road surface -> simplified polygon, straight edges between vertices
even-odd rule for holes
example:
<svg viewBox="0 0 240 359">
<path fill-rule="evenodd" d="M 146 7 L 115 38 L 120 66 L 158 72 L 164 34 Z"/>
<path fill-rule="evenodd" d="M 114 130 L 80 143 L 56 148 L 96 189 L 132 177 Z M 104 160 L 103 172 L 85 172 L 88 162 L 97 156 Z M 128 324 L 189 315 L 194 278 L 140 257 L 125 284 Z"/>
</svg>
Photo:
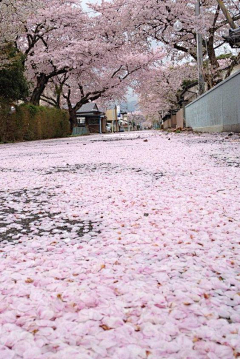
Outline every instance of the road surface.
<svg viewBox="0 0 240 359">
<path fill-rule="evenodd" d="M 183 359 L 229 359 L 240 357 L 240 157 L 240 136 L 221 134 L 217 135 L 184 133 L 165 133 L 148 131 L 50 140 L 0 145 L 0 238 L 0 359 L 157 359 L 161 358 Z"/>
</svg>

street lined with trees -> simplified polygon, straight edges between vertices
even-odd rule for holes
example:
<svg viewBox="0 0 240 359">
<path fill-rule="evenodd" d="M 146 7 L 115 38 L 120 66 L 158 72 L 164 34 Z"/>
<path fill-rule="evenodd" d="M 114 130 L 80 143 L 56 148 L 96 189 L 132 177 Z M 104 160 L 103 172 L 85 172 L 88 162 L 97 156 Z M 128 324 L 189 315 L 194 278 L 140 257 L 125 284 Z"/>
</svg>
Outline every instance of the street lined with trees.
<svg viewBox="0 0 240 359">
<path fill-rule="evenodd" d="M 29 101 L 35 105 L 39 105 L 41 99 L 49 101 L 49 94 L 51 103 L 60 105 L 59 94 L 63 99 L 62 104 L 68 105 L 71 127 L 76 126 L 76 111 L 85 103 L 99 99 L 111 101 L 124 98 L 128 87 L 135 78 L 135 74 L 144 71 L 161 58 L 162 54 L 154 50 L 144 41 L 132 41 L 128 38 L 126 30 L 121 27 L 121 17 L 118 22 L 108 20 L 97 13 L 92 17 L 83 12 L 78 1 L 42 1 L 38 2 L 26 0 L 23 9 L 20 2 L 13 10 L 11 14 L 13 23 L 16 16 L 17 20 L 15 25 L 17 33 L 14 42 L 18 49 L 23 55 L 23 63 L 25 67 L 30 90 Z M 58 100 L 51 99 L 54 96 L 58 96 Z"/>
<path fill-rule="evenodd" d="M 92 10 L 87 12 L 82 9 L 80 0 L 54 0 L 50 2 L 45 0 L 38 1 L 32 0 L 4 0 L 0 2 L 1 29 L 1 49 L 7 49 L 10 43 L 21 54 L 24 74 L 29 84 L 29 94 L 27 101 L 39 106 L 40 101 L 58 107 L 64 106 L 68 108 L 71 127 L 76 126 L 76 111 L 85 103 L 97 100 L 104 104 L 125 99 L 128 87 L 132 86 L 139 95 L 141 107 L 145 113 L 167 109 L 177 105 L 177 93 L 183 89 L 183 84 L 198 79 L 197 56 L 197 35 L 201 34 L 203 54 L 202 73 L 206 89 L 210 89 L 220 81 L 230 75 L 233 69 L 239 62 L 239 53 L 224 45 L 223 35 L 227 33 L 229 24 L 222 10 L 222 2 L 214 0 L 201 1 L 200 14 L 196 16 L 196 1 L 170 0 L 166 1 L 150 0 L 146 1 L 120 0 L 105 1 L 98 5 L 94 4 L 89 5 Z M 234 19 L 239 19 L 238 0 L 225 1 L 225 6 Z M 1 60 L 1 66 L 6 66 L 12 60 L 5 50 L 3 50 Z M 165 88 L 171 88 L 170 95 L 166 94 Z"/>
<path fill-rule="evenodd" d="M 223 82 L 239 64 L 238 35 L 239 0 L 110 0 L 89 4 L 88 11 L 83 8 L 80 0 L 0 0 L 0 274 L 0 359 L 236 359 L 240 357 L 240 200 L 240 136 L 236 133 L 197 133 L 183 126 L 183 105 L 186 91 L 199 98 L 185 108 L 200 125 L 200 112 L 204 128 L 212 108 L 218 115 L 218 128 L 236 131 L 238 124 L 233 123 L 233 118 L 239 120 L 239 72 Z M 130 88 L 139 97 L 139 111 L 123 111 L 118 104 L 125 100 Z M 165 131 L 142 130 L 159 124 L 166 112 Z M 86 134 L 91 125 L 94 134 L 87 136 L 73 136 L 80 133 Z M 101 108 L 112 106 L 105 115 Z M 103 127 L 109 130 L 109 134 L 101 134 Z M 168 126 L 176 129 L 167 132 Z M 210 88 L 208 94 L 199 96 Z M 229 126 L 225 127 L 223 116 Z"/>
</svg>

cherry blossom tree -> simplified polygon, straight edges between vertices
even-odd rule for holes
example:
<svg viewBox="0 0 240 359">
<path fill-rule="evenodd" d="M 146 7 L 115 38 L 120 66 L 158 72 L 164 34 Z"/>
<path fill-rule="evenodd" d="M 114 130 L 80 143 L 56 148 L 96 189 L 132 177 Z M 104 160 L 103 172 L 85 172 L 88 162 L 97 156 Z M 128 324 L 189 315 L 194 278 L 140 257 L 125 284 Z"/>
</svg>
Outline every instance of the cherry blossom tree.
<svg viewBox="0 0 240 359">
<path fill-rule="evenodd" d="M 146 120 L 146 118 L 141 111 L 135 111 L 127 114 L 129 115 L 127 116 L 128 120 L 132 123 L 133 127 L 138 130 L 142 128 L 143 124 Z"/>
<path fill-rule="evenodd" d="M 224 42 L 222 35 L 226 33 L 229 26 L 216 0 L 202 0 L 201 15 L 196 17 L 195 10 L 196 0 L 191 0 L 187 2 L 184 0 L 169 0 L 165 1 L 153 0 L 141 0 L 136 3 L 134 0 L 115 0 L 107 2 L 105 0 L 99 8 L 103 13 L 108 11 L 108 16 L 114 17 L 117 12 L 122 18 L 126 28 L 136 38 L 145 38 L 149 41 L 154 40 L 164 45 L 168 53 L 168 59 L 175 61 L 188 61 L 197 60 L 196 39 L 196 32 L 203 33 L 203 49 L 205 80 L 210 88 L 221 79 L 220 72 L 225 69 L 225 76 L 229 76 L 234 65 L 239 62 L 239 55 L 231 53 L 229 49 L 226 50 L 229 54 L 229 60 L 223 64 L 218 56 L 225 52 L 223 46 Z M 239 0 L 230 0 L 225 2 L 231 14 L 235 14 L 239 13 Z M 177 21 L 182 25 L 178 28 L 175 26 Z"/>
<path fill-rule="evenodd" d="M 127 93 L 128 88 L 140 75 L 143 71 L 147 71 L 148 67 L 161 56 L 159 53 L 150 52 L 145 54 L 135 53 L 127 46 L 123 46 L 108 53 L 104 51 L 102 53 L 102 60 L 100 61 L 99 54 L 91 58 L 90 66 L 84 66 L 78 70 L 72 70 L 64 83 L 63 95 L 69 110 L 70 120 L 72 127 L 76 125 L 76 112 L 83 104 L 101 99 L 101 102 L 109 102 L 113 100 L 124 100 Z"/>
<path fill-rule="evenodd" d="M 15 11 L 14 2 L 12 1 L 2 0 L 4 1 L 0 1 L 0 68 L 2 68 L 10 63 L 11 61 L 9 57 L 9 45 L 13 43 L 16 36 L 15 30 L 13 24 L 13 15 Z"/>
<path fill-rule="evenodd" d="M 31 99 L 32 104 L 38 104 L 41 97 L 44 101 L 59 106 L 62 94 L 68 107 L 70 115 L 70 120 L 72 127 L 76 124 L 76 111 L 85 103 L 102 98 L 110 100 L 123 98 L 129 85 L 140 72 L 162 57 L 161 51 L 152 51 L 146 41 L 139 42 L 133 41 L 123 29 L 120 21 L 107 20 L 105 15 L 97 13 L 90 18 L 87 14 L 83 12 L 77 1 L 65 1 L 55 0 L 60 6 L 53 8 L 39 9 L 35 17 L 26 24 L 26 32 L 18 40 L 19 47 L 25 52 L 28 74 L 34 84 Z"/>
<path fill-rule="evenodd" d="M 77 1 L 67 1 L 55 0 L 50 3 L 47 1 L 42 1 L 33 16 L 28 19 L 24 25 L 24 32 L 18 37 L 17 41 L 18 47 L 25 53 L 25 64 L 27 68 L 28 77 L 32 80 L 33 86 L 32 93 L 30 101 L 34 104 L 39 104 L 40 98 L 48 82 L 53 78 L 61 74 L 65 74 L 71 69 L 77 66 L 76 63 L 81 64 L 81 59 L 77 60 L 74 53 L 77 41 L 79 48 L 87 41 L 80 38 L 86 29 L 85 26 L 88 22 L 87 17 L 83 12 Z"/>
<path fill-rule="evenodd" d="M 28 18 L 33 18 L 38 8 L 42 6 L 43 2 L 42 0 L 36 1 L 38 0 L 0 0 L 0 46 L 1 50 L 0 61 L 0 66 L 3 66 L 11 61 L 6 50 L 11 46 L 15 46 L 17 49 L 16 41 L 20 34 L 25 30 L 26 23 Z"/>
<path fill-rule="evenodd" d="M 139 106 L 144 113 L 149 115 L 158 117 L 159 111 L 164 112 L 170 109 L 177 109 L 179 106 L 179 101 L 181 98 L 181 91 L 189 84 L 193 84 L 197 85 L 197 71 L 196 66 L 190 66 L 185 64 L 173 66 L 169 63 L 166 63 L 165 65 L 153 70 L 149 73 L 147 73 L 136 83 L 135 90 L 139 96 Z"/>
</svg>

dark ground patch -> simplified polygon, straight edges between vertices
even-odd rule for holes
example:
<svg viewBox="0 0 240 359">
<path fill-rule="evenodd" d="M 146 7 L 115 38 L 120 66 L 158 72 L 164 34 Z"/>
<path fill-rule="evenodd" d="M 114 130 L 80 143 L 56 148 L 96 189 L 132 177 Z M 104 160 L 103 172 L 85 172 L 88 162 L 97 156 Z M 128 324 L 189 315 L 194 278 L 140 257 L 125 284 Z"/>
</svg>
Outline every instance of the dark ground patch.
<svg viewBox="0 0 240 359">
<path fill-rule="evenodd" d="M 58 195 L 52 191 L 49 192 L 42 188 L 35 188 L 31 190 L 24 189 L 19 191 L 6 192 L 0 191 L 0 242 L 8 241 L 9 242 L 21 242 L 22 236 L 27 236 L 29 239 L 45 235 L 54 236 L 59 235 L 61 239 L 65 238 L 70 234 L 75 234 L 77 238 L 82 238 L 85 234 L 94 232 L 97 236 L 99 223 L 91 221 L 82 220 L 78 219 L 74 220 L 67 218 L 65 214 L 60 211 L 51 212 L 47 208 L 52 199 Z"/>
</svg>

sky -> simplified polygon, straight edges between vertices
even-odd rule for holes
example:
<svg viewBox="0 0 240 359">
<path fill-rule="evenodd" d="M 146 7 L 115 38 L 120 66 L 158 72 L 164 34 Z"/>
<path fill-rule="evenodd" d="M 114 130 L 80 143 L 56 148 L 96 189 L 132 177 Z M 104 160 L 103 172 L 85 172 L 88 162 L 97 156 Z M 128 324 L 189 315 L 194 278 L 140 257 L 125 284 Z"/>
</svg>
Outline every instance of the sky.
<svg viewBox="0 0 240 359">
<path fill-rule="evenodd" d="M 96 3 L 100 1 L 96 0 L 82 0 L 82 6 L 84 10 L 87 10 L 88 9 L 87 4 L 88 3 Z"/>
</svg>

